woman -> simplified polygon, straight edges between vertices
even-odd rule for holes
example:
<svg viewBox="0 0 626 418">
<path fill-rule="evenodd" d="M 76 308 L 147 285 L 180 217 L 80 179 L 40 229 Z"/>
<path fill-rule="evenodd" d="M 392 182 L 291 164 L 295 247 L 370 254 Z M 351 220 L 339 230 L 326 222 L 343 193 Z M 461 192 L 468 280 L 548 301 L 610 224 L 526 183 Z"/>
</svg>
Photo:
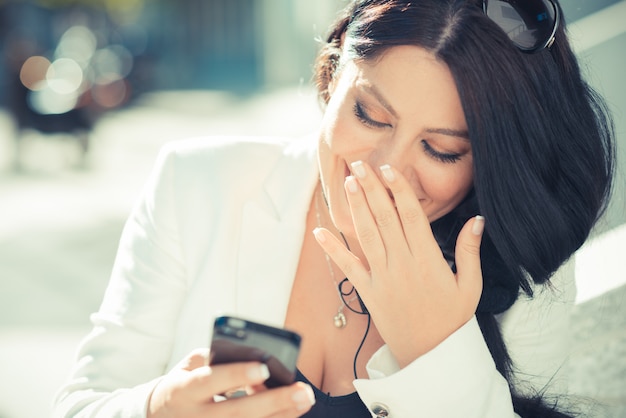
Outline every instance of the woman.
<svg viewBox="0 0 626 418">
<path fill-rule="evenodd" d="M 451 417 L 566 416 L 550 394 L 564 393 L 564 380 L 558 373 L 566 356 L 567 317 L 574 293 L 571 274 L 552 275 L 585 240 L 608 199 L 613 168 L 612 135 L 603 106 L 583 80 L 566 38 L 558 4 L 549 1 L 527 2 L 518 12 L 539 16 L 537 26 L 516 32 L 518 38 L 506 36 L 502 9 L 518 3 L 457 0 L 359 0 L 351 3 L 334 27 L 317 61 L 316 80 L 326 110 L 316 140 L 220 139 L 182 141 L 166 148 L 124 231 L 111 280 L 99 312 L 91 317 L 95 328 L 81 345 L 76 369 L 57 399 L 58 416 L 202 416 L 289 417 L 438 416 Z M 256 386 L 267 378 L 267 369 L 255 362 L 206 367 L 211 323 L 220 311 L 299 331 L 303 339 L 296 384 L 264 391 L 216 403 L 213 396 L 241 386 Z"/>
</svg>

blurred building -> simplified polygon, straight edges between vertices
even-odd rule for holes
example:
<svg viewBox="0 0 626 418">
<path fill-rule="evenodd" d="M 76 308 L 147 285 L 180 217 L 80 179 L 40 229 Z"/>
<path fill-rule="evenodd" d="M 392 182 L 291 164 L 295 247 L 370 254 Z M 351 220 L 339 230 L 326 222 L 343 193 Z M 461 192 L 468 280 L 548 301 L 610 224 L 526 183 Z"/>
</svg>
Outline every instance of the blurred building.
<svg viewBox="0 0 626 418">
<path fill-rule="evenodd" d="M 311 74 L 311 65 L 318 47 L 316 40 L 324 35 L 327 27 L 338 11 L 347 2 L 339 0 L 186 0 L 181 1 L 157 0 L 145 4 L 145 12 L 142 18 L 143 26 L 149 28 L 150 52 L 158 61 L 158 86 L 166 88 L 222 88 L 242 92 L 264 86 L 274 86 L 309 81 Z"/>
<path fill-rule="evenodd" d="M 321 38 L 339 9 L 346 3 L 340 0 L 8 0 L 0 0 L 0 104 L 8 110 L 15 127 L 15 169 L 19 171 L 24 133 L 34 130 L 46 134 L 70 134 L 79 141 L 84 159 L 90 147 L 92 128 L 103 113 L 126 105 L 145 92 L 160 90 L 213 89 L 245 95 L 264 89 L 309 82 L 312 75 L 312 65 L 318 46 L 316 39 Z"/>
<path fill-rule="evenodd" d="M 130 0 L 0 0 L 0 49 L 2 53 L 0 68 L 2 103 L 6 104 L 10 65 L 18 67 L 28 53 L 52 56 L 65 31 L 73 26 L 80 25 L 94 32 L 99 45 L 121 45 L 133 56 L 133 68 L 127 75 L 133 94 L 156 89 L 188 89 L 207 88 L 246 92 L 267 86 L 276 86 L 308 81 L 311 75 L 311 65 L 318 46 L 316 39 L 322 37 L 336 13 L 346 2 L 341 0 Z"/>
</svg>

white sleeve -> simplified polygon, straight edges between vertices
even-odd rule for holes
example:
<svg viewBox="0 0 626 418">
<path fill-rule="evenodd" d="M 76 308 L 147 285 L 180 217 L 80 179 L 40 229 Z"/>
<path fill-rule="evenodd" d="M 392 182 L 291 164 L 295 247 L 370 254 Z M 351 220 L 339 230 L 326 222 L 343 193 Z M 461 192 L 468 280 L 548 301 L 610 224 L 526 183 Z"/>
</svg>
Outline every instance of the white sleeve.
<svg viewBox="0 0 626 418">
<path fill-rule="evenodd" d="M 74 368 L 69 379 L 59 392 L 55 401 L 54 417 L 145 417 L 147 402 L 154 386 L 167 367 L 179 310 L 187 292 L 182 252 L 178 239 L 174 190 L 175 154 L 164 150 L 160 155 L 153 173 L 124 228 L 109 284 L 99 311 L 91 316 L 93 330 L 81 343 Z"/>
<path fill-rule="evenodd" d="M 499 418 L 516 417 L 513 411 L 508 384 L 496 369 L 475 317 L 432 350 L 401 370 L 386 345 L 377 351 L 368 362 L 367 368 L 370 379 L 358 379 L 353 382 L 361 398 L 371 412 L 384 407 L 390 418 L 432 417 L 487 418 Z"/>
<path fill-rule="evenodd" d="M 402 418 L 419 416 L 495 418 L 517 417 L 513 410 L 509 387 L 505 379 L 496 369 L 475 317 L 432 350 L 401 370 L 388 348 L 384 346 L 375 353 L 368 363 L 367 368 L 370 380 L 360 379 L 354 382 L 360 396 L 370 411 L 382 405 L 388 412 L 388 417 Z M 575 297 L 575 284 L 572 261 L 562 267 L 551 280 L 550 286 L 535 286 L 533 299 L 522 294 L 510 309 L 498 316 L 503 337 L 513 362 L 514 386 L 517 392 L 526 396 L 543 395 L 547 402 L 551 402 L 551 396 L 567 395 L 567 381 L 564 364 L 568 356 L 570 316 Z"/>
</svg>

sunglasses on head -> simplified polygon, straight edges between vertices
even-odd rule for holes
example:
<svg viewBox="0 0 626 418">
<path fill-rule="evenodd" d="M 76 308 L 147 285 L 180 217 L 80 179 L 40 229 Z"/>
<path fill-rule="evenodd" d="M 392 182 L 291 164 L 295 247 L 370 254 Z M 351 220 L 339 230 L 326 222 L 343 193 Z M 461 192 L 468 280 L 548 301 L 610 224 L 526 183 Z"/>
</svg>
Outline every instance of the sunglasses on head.
<svg viewBox="0 0 626 418">
<path fill-rule="evenodd" d="M 501 28 L 518 48 L 524 52 L 532 53 L 550 47 L 554 41 L 559 19 L 558 9 L 552 0 L 483 0 L 483 12 Z"/>
</svg>

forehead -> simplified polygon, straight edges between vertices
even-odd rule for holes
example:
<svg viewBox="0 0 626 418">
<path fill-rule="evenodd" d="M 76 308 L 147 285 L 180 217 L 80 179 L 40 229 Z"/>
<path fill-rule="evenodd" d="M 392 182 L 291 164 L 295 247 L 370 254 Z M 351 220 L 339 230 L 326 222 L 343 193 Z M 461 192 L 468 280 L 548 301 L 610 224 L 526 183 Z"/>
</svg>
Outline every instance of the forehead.
<svg viewBox="0 0 626 418">
<path fill-rule="evenodd" d="M 447 65 L 438 59 L 434 55 L 422 48 L 415 46 L 397 46 L 388 49 L 374 60 L 356 60 L 346 64 L 346 67 L 352 66 L 351 71 L 346 68 L 349 81 L 356 90 L 369 92 L 373 90 L 379 93 L 400 116 L 413 117 L 417 114 L 423 115 L 427 114 L 436 118 L 433 122 L 439 121 L 454 125 L 458 128 L 465 128 L 465 118 L 455 81 Z"/>
</svg>

